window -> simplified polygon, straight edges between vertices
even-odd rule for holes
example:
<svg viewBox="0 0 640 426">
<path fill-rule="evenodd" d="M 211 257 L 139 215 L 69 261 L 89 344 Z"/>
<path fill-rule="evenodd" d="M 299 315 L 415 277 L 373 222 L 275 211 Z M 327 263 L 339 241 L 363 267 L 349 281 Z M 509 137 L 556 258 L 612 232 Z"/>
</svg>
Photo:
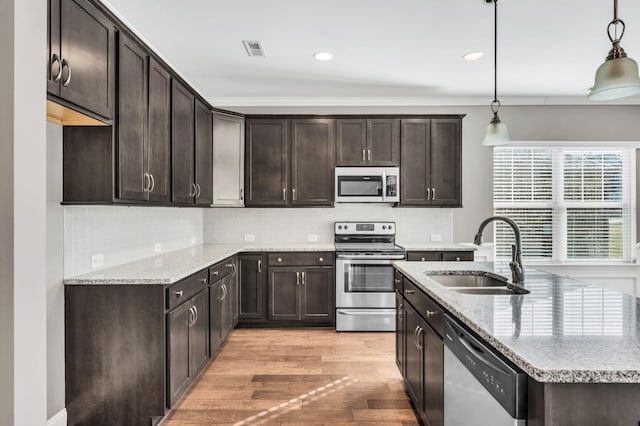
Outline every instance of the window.
<svg viewBox="0 0 640 426">
<path fill-rule="evenodd" d="M 600 259 L 617 260 L 630 260 L 632 256 L 632 237 L 635 226 L 635 188 L 633 179 L 635 167 L 634 151 L 629 149 L 550 147 L 496 147 L 494 151 L 494 214 L 511 217 L 521 228 L 524 258 L 555 261 Z M 510 227 L 498 222 L 495 228 L 495 259 L 510 259 L 513 236 Z"/>
</svg>

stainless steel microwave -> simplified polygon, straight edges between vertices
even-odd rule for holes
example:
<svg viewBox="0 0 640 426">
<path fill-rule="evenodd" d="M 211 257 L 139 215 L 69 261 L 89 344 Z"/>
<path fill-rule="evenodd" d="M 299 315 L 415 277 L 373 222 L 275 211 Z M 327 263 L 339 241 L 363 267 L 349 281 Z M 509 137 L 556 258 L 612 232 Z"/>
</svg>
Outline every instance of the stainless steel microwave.
<svg viewBox="0 0 640 426">
<path fill-rule="evenodd" d="M 385 203 L 399 202 L 400 184 L 399 168 L 395 167 L 390 168 L 370 167 L 335 167 L 335 203 L 364 203 L 368 202 Z"/>
</svg>

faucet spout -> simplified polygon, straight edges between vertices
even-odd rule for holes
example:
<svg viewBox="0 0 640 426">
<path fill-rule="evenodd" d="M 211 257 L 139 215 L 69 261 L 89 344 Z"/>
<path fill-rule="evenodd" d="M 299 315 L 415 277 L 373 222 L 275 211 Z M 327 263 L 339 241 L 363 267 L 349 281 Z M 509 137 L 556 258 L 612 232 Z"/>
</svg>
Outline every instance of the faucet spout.
<svg viewBox="0 0 640 426">
<path fill-rule="evenodd" d="M 510 218 L 502 216 L 494 216 L 486 219 L 481 223 L 477 232 L 474 238 L 474 244 L 481 245 L 482 241 L 484 228 L 490 223 L 496 221 L 501 221 L 507 223 L 513 230 L 515 239 L 515 243 L 512 247 L 512 259 L 510 263 L 510 267 L 512 274 L 512 282 L 515 284 L 524 284 L 524 271 L 522 263 L 522 247 L 520 230 L 517 224 Z"/>
</svg>

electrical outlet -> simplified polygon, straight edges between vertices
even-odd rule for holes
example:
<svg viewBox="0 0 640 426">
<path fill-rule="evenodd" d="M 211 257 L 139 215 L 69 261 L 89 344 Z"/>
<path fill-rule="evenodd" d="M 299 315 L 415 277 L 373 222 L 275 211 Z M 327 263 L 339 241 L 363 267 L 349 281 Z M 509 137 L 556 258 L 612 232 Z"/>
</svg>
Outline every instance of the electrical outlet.
<svg viewBox="0 0 640 426">
<path fill-rule="evenodd" d="M 104 255 L 102 254 L 95 254 L 97 255 L 92 255 L 90 259 L 91 263 L 91 268 L 96 268 L 100 267 L 104 265 Z"/>
<path fill-rule="evenodd" d="M 191 239 L 191 245 L 195 245 L 197 242 L 197 238 L 194 236 L 192 236 Z"/>
<path fill-rule="evenodd" d="M 255 242 L 255 235 L 253 234 L 245 234 L 244 237 L 244 241 L 247 242 Z"/>
<path fill-rule="evenodd" d="M 154 252 L 159 253 L 162 251 L 162 244 L 160 243 L 155 243 L 154 248 Z"/>
<path fill-rule="evenodd" d="M 432 242 L 438 242 L 442 241 L 442 235 L 440 234 L 431 234 L 430 238 Z"/>
<path fill-rule="evenodd" d="M 308 242 L 317 242 L 318 240 L 318 235 L 316 234 L 308 234 L 307 237 Z"/>
</svg>

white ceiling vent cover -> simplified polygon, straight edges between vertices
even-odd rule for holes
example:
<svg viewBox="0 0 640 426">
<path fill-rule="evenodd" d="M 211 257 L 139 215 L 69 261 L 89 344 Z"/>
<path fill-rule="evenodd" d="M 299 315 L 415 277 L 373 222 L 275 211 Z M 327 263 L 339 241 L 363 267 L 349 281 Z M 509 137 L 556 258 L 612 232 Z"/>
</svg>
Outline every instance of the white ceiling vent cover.
<svg viewBox="0 0 640 426">
<path fill-rule="evenodd" d="M 261 42 L 259 41 L 245 41 L 247 40 L 243 41 L 244 46 L 247 52 L 250 57 L 264 57 L 267 55 L 266 54 L 263 47 Z"/>
</svg>

